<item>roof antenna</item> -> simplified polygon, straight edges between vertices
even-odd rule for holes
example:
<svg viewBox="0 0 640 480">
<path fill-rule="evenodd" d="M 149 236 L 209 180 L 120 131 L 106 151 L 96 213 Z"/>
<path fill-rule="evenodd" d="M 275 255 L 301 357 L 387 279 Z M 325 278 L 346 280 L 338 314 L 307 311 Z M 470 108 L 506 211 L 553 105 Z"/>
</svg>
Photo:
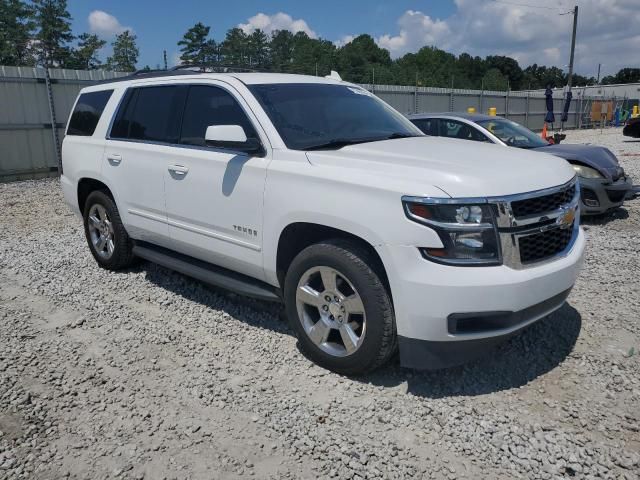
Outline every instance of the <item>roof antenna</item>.
<svg viewBox="0 0 640 480">
<path fill-rule="evenodd" d="M 342 79 L 338 73 L 337 71 L 331 70 L 330 75 L 325 76 L 325 78 L 333 79 L 338 81 L 342 81 Z"/>
</svg>

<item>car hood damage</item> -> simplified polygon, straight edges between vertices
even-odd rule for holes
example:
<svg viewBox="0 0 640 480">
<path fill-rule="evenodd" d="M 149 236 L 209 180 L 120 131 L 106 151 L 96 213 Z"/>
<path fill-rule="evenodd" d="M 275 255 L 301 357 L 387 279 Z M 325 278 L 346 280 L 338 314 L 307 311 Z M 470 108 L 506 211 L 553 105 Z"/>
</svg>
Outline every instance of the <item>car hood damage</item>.
<svg viewBox="0 0 640 480">
<path fill-rule="evenodd" d="M 558 144 L 556 145 L 550 145 L 538 148 L 536 151 L 550 154 L 558 156 L 572 163 L 580 163 L 595 169 L 605 177 L 610 180 L 615 181 L 624 174 L 615 155 L 608 148 L 595 145 L 567 144 Z"/>
<path fill-rule="evenodd" d="M 530 151 L 519 151 L 477 142 L 463 142 L 459 140 L 426 136 L 380 141 L 347 146 L 336 150 L 306 152 L 311 164 L 336 169 L 342 178 L 346 177 L 357 183 L 358 176 L 377 176 L 381 185 L 399 178 L 414 191 L 402 192 L 408 195 L 422 196 L 426 185 L 434 186 L 453 197 L 484 197 L 508 195 L 533 191 L 564 184 L 576 175 L 573 168 L 565 161 L 553 156 Z"/>
</svg>

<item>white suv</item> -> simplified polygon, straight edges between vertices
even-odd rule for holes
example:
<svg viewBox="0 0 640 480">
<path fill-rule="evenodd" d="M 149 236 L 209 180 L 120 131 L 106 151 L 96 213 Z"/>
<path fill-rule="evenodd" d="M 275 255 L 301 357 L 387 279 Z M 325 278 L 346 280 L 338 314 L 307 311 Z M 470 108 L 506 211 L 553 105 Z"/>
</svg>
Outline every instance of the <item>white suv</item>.
<svg viewBox="0 0 640 480">
<path fill-rule="evenodd" d="M 63 173 L 61 183 L 67 203 L 83 218 L 89 247 L 98 264 L 107 269 L 124 269 L 139 256 L 217 286 L 267 300 L 282 300 L 300 346 L 316 363 L 343 374 L 360 374 L 384 364 L 399 347 L 401 365 L 417 368 L 440 368 L 464 362 L 518 330 L 562 306 L 580 270 L 585 242 L 578 215 L 579 188 L 571 165 L 555 156 L 426 136 L 396 111 L 362 88 L 334 79 L 278 74 L 199 73 L 184 71 L 136 75 L 82 89 L 74 108 L 63 145 Z"/>
</svg>

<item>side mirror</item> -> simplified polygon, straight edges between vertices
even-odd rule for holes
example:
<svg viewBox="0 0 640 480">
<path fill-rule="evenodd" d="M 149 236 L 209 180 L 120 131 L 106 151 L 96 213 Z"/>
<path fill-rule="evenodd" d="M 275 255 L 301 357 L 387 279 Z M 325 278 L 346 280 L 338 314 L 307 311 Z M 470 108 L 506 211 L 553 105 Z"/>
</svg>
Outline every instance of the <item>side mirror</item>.
<svg viewBox="0 0 640 480">
<path fill-rule="evenodd" d="M 244 129 L 239 125 L 213 125 L 207 127 L 205 135 L 205 141 L 208 146 L 233 150 L 244 152 L 253 155 L 259 155 L 263 153 L 263 149 L 259 140 L 255 138 L 247 138 Z"/>
</svg>

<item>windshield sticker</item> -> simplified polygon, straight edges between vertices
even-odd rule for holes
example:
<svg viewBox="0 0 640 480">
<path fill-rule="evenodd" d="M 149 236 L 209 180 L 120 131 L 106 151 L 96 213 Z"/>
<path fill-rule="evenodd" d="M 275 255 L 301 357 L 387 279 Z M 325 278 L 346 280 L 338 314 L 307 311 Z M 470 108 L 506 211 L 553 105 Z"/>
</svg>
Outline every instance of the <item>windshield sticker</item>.
<svg viewBox="0 0 640 480">
<path fill-rule="evenodd" d="M 356 94 L 361 95 L 369 96 L 372 94 L 366 90 L 360 88 L 352 87 L 347 87 L 349 90 Z"/>
</svg>

